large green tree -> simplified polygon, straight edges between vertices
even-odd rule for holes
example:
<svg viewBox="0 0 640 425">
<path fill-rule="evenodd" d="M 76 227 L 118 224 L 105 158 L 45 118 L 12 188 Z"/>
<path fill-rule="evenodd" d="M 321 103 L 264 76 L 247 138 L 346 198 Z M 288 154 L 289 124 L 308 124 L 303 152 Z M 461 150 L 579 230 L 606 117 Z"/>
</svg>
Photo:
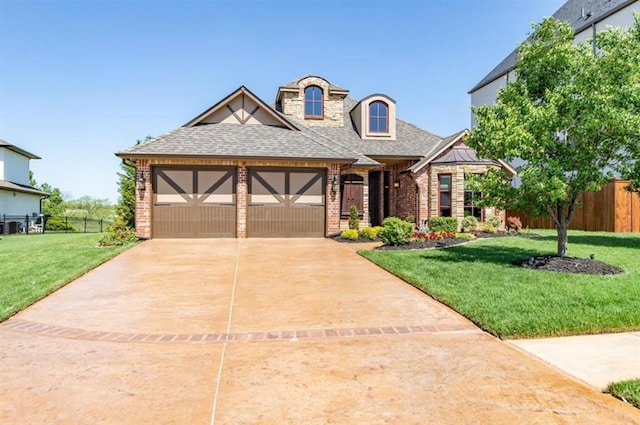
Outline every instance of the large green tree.
<svg viewBox="0 0 640 425">
<path fill-rule="evenodd" d="M 555 224 L 558 236 L 557 254 L 564 257 L 567 253 L 568 237 L 567 232 L 582 192 L 596 192 L 617 172 L 635 179 L 635 188 L 638 184 L 640 131 L 640 16 L 636 16 L 635 25 L 629 30 L 609 29 L 598 33 L 593 43 L 573 44 L 574 31 L 568 24 L 549 18 L 534 26 L 532 37 L 518 47 L 517 77 L 499 92 L 495 104 L 474 108 L 477 124 L 466 141 L 483 157 L 502 158 L 517 164 L 519 184 L 512 184 L 511 177 L 503 171 L 491 171 L 480 179 L 479 187 L 485 194 L 484 204 L 506 209 L 512 208 L 537 216 L 550 216 Z"/>
</svg>

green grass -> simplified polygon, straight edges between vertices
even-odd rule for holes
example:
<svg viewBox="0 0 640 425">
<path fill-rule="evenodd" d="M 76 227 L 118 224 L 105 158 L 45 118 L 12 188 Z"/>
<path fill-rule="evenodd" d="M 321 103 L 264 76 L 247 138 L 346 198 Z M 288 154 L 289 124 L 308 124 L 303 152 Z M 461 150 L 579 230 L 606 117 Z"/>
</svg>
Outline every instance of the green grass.
<svg viewBox="0 0 640 425">
<path fill-rule="evenodd" d="M 607 388 L 606 392 L 611 394 L 618 398 L 627 402 L 633 405 L 638 408 L 640 408 L 640 379 L 635 379 L 631 380 L 623 381 L 611 384 Z"/>
<path fill-rule="evenodd" d="M 0 321 L 4 320 L 114 256 L 131 246 L 109 247 L 98 247 L 98 241 L 103 234 L 46 234 L 4 236 L 0 240 Z"/>
<path fill-rule="evenodd" d="M 569 255 L 584 258 L 594 252 L 596 259 L 626 269 L 626 274 L 603 276 L 537 271 L 511 266 L 513 261 L 541 254 L 555 254 L 556 244 L 555 232 L 539 230 L 540 238 L 509 237 L 475 241 L 468 244 L 437 250 L 393 251 L 361 251 L 360 254 L 461 313 L 489 332 L 503 338 L 521 338 L 630 331 L 640 329 L 640 234 L 619 234 L 596 232 L 569 232 Z"/>
</svg>

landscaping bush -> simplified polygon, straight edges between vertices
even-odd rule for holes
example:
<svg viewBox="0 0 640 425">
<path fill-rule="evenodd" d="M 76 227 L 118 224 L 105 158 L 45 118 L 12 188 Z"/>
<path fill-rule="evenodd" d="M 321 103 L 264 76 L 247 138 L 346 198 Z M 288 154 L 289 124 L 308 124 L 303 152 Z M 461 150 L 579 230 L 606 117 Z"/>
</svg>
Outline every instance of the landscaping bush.
<svg viewBox="0 0 640 425">
<path fill-rule="evenodd" d="M 55 216 L 51 216 L 46 218 L 45 223 L 45 230 L 56 231 L 69 231 L 73 232 L 77 231 L 72 224 L 68 222 L 63 218 Z"/>
<path fill-rule="evenodd" d="M 119 218 L 107 228 L 107 232 L 99 241 L 99 246 L 119 246 L 131 243 L 137 242 L 138 238 L 136 237 L 133 229 L 127 227 L 122 219 Z"/>
<path fill-rule="evenodd" d="M 474 232 L 476 229 L 478 225 L 478 221 L 476 217 L 470 215 L 465 217 L 462 221 L 461 225 L 464 232 Z"/>
<path fill-rule="evenodd" d="M 461 239 L 471 240 L 475 239 L 475 236 L 471 233 L 456 233 L 456 238 Z"/>
<path fill-rule="evenodd" d="M 488 221 L 484 224 L 483 228 L 484 232 L 493 234 L 497 233 L 497 228 L 489 221 Z"/>
<path fill-rule="evenodd" d="M 501 224 L 502 226 L 502 221 L 500 217 L 498 216 L 491 216 L 485 221 L 490 224 L 496 229 L 500 228 Z"/>
<path fill-rule="evenodd" d="M 350 208 L 350 215 L 349 219 L 348 224 L 349 229 L 354 229 L 357 231 L 359 227 L 358 208 L 354 205 L 353 204 Z"/>
<path fill-rule="evenodd" d="M 359 234 L 362 238 L 370 240 L 375 240 L 378 236 L 379 233 L 382 228 L 383 227 L 377 226 L 373 227 L 366 227 L 361 230 Z"/>
<path fill-rule="evenodd" d="M 409 216 L 405 217 L 405 221 L 409 223 L 415 224 L 415 216 L 411 215 L 407 215 Z"/>
<path fill-rule="evenodd" d="M 354 241 L 358 239 L 358 231 L 355 229 L 348 229 L 341 232 L 341 238 Z"/>
<path fill-rule="evenodd" d="M 454 232 L 440 231 L 436 232 L 432 231 L 426 233 L 421 231 L 417 231 L 412 235 L 412 239 L 417 240 L 431 240 L 452 239 L 456 239 L 456 233 Z"/>
<path fill-rule="evenodd" d="M 520 232 L 522 228 L 522 224 L 520 219 L 517 217 L 512 216 L 507 218 L 506 225 L 507 230 L 508 230 L 512 233 L 516 233 Z"/>
<path fill-rule="evenodd" d="M 389 217 L 383 220 L 383 226 L 378 235 L 385 245 L 402 245 L 407 243 L 410 241 L 413 231 L 413 225 L 396 217 Z"/>
<path fill-rule="evenodd" d="M 433 217 L 429 219 L 429 229 L 434 232 L 443 231 L 452 232 L 456 232 L 458 227 L 458 222 L 457 218 L 453 217 Z"/>
</svg>

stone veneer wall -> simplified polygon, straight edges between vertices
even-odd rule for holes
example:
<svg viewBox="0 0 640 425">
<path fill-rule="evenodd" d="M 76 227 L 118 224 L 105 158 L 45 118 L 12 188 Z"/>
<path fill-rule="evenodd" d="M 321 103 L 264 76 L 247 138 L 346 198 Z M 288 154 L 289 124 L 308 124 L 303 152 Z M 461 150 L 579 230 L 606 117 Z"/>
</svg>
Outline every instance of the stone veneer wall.
<svg viewBox="0 0 640 425">
<path fill-rule="evenodd" d="M 464 217 L 464 177 L 465 173 L 485 173 L 490 166 L 484 165 L 457 164 L 430 165 L 428 172 L 425 172 L 417 178 L 423 185 L 428 175 L 428 185 L 429 195 L 427 204 L 421 203 L 421 209 L 428 209 L 428 217 L 434 217 L 439 216 L 439 201 L 438 174 L 451 174 L 452 178 L 452 216 L 458 218 L 460 222 Z M 504 228 L 505 212 L 494 208 L 484 208 L 484 220 L 496 215 L 500 217 L 503 223 L 501 227 Z"/>
<path fill-rule="evenodd" d="M 329 93 L 329 86 L 325 80 L 315 77 L 311 77 L 300 80 L 299 87 L 297 92 L 284 91 L 281 101 L 283 113 L 297 120 L 302 121 L 309 126 L 340 127 L 344 126 L 344 112 L 343 101 L 344 95 L 334 95 Z M 319 86 L 323 91 L 324 101 L 324 119 L 305 119 L 304 110 L 304 89 L 311 85 Z"/>
<path fill-rule="evenodd" d="M 326 195 L 326 235 L 337 233 L 340 228 L 340 197 L 339 186 L 337 193 L 331 193 L 331 183 L 334 175 L 340 176 L 340 164 L 329 163 L 325 162 L 255 160 L 248 161 L 234 160 L 199 159 L 178 159 L 152 158 L 154 159 L 136 159 L 136 172 L 143 174 L 145 181 L 145 191 L 136 190 L 136 237 L 147 239 L 152 236 L 152 209 L 153 199 L 151 166 L 183 165 L 187 166 L 192 165 L 233 166 L 237 167 L 236 203 L 237 207 L 237 238 L 246 238 L 246 230 L 247 226 L 246 217 L 248 193 L 247 176 L 247 170 L 252 167 L 264 167 L 268 166 L 292 168 L 327 168 Z"/>
</svg>

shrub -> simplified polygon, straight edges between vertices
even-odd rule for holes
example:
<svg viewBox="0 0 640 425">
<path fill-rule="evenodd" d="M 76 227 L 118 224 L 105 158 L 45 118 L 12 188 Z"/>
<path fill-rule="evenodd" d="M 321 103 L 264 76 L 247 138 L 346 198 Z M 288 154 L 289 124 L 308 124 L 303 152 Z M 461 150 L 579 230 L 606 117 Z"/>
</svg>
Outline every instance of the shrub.
<svg viewBox="0 0 640 425">
<path fill-rule="evenodd" d="M 396 217 L 389 217 L 383 220 L 383 226 L 378 235 L 385 245 L 401 245 L 409 242 L 413 232 L 413 225 Z"/>
<path fill-rule="evenodd" d="M 462 221 L 461 225 L 464 232 L 472 232 L 476 230 L 478 223 L 478 221 L 476 217 L 470 215 L 465 217 Z"/>
<path fill-rule="evenodd" d="M 121 218 L 118 219 L 108 227 L 107 232 L 99 241 L 99 246 L 118 246 L 136 242 L 139 240 L 135 235 L 134 230 L 126 226 Z"/>
<path fill-rule="evenodd" d="M 502 221 L 500 217 L 498 216 L 491 216 L 485 221 L 488 223 L 489 223 L 496 229 L 500 228 L 501 224 L 502 226 Z"/>
<path fill-rule="evenodd" d="M 456 233 L 456 238 L 461 239 L 471 240 L 475 239 L 475 236 L 471 233 Z"/>
<path fill-rule="evenodd" d="M 452 232 L 456 232 L 458 227 L 458 219 L 454 217 L 433 217 L 429 219 L 429 229 L 434 232 L 443 231 Z"/>
<path fill-rule="evenodd" d="M 489 221 L 488 221 L 483 225 L 484 232 L 493 234 L 497 233 L 497 228 Z"/>
<path fill-rule="evenodd" d="M 361 230 L 359 234 L 362 238 L 370 240 L 375 240 L 378 236 L 378 234 L 382 228 L 383 227 L 377 226 L 373 227 L 366 227 Z"/>
<path fill-rule="evenodd" d="M 354 230 L 356 230 L 356 234 L 359 227 L 358 208 L 354 205 L 353 204 L 350 208 L 350 215 L 348 223 L 349 229 Z"/>
<path fill-rule="evenodd" d="M 67 222 L 64 218 L 55 216 L 51 216 L 46 218 L 45 223 L 45 230 L 58 231 L 70 231 L 74 232 L 77 231 L 71 223 Z"/>
<path fill-rule="evenodd" d="M 355 229 L 348 229 L 341 232 L 341 238 L 354 241 L 358 239 L 358 231 Z"/>
<path fill-rule="evenodd" d="M 517 233 L 521 231 L 522 227 L 522 223 L 518 216 L 517 217 L 511 216 L 513 217 L 508 217 L 506 221 L 506 227 L 509 231 L 513 233 Z"/>
<path fill-rule="evenodd" d="M 426 232 L 417 231 L 412 235 L 412 239 L 417 240 L 439 240 L 447 238 L 451 238 L 452 239 L 456 238 L 456 233 L 454 232 L 441 231 L 437 232 L 432 231 Z"/>
<path fill-rule="evenodd" d="M 406 222 L 410 223 L 415 224 L 415 216 L 411 215 L 408 215 L 405 219 Z"/>
</svg>

